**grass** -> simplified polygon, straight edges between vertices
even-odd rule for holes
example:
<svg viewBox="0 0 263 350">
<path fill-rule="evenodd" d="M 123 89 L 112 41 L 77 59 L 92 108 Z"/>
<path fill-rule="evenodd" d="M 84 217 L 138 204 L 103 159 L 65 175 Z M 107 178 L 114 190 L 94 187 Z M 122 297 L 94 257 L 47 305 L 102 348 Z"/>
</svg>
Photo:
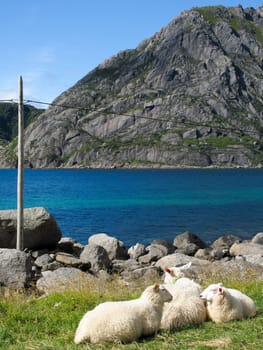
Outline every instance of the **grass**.
<svg viewBox="0 0 263 350">
<path fill-rule="evenodd" d="M 54 294 L 40 298 L 33 295 L 20 294 L 16 293 L 6 297 L 2 297 L 0 303 L 0 349 L 11 350 L 72 350 L 76 349 L 103 350 L 107 349 L 150 350 L 170 349 L 187 350 L 191 349 L 196 350 L 223 349 L 231 350 L 238 349 L 254 350 L 263 348 L 263 282 L 250 280 L 243 281 L 235 279 L 230 281 L 228 276 L 228 286 L 240 289 L 254 299 L 259 310 L 259 314 L 255 318 L 246 320 L 230 322 L 217 325 L 211 322 L 207 322 L 202 325 L 171 332 L 161 332 L 155 336 L 136 341 L 130 344 L 119 344 L 95 345 L 89 344 L 75 345 L 73 341 L 74 334 L 79 321 L 85 312 L 99 303 L 108 300 L 122 300 L 134 298 L 140 294 L 142 289 L 121 288 L 114 282 L 110 282 L 103 288 L 99 290 L 95 288 L 75 292 L 71 291 Z M 207 281 L 204 286 L 211 282 Z"/>
</svg>

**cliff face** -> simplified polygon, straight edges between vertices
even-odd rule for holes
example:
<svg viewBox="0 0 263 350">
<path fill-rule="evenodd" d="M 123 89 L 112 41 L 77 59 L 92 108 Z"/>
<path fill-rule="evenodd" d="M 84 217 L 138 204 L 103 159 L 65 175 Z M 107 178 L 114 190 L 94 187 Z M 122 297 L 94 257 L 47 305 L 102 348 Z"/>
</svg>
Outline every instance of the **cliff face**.
<svg viewBox="0 0 263 350">
<path fill-rule="evenodd" d="M 227 8 L 221 7 L 194 8 L 183 13 L 149 39 L 144 40 L 136 49 L 123 51 L 104 62 L 56 99 L 51 107 L 26 128 L 25 157 L 32 167 L 115 167 L 196 166 L 200 167 L 213 166 L 225 167 L 238 166 L 255 166 L 263 164 L 263 145 L 262 141 L 263 123 L 263 9 L 244 8 Z"/>
</svg>

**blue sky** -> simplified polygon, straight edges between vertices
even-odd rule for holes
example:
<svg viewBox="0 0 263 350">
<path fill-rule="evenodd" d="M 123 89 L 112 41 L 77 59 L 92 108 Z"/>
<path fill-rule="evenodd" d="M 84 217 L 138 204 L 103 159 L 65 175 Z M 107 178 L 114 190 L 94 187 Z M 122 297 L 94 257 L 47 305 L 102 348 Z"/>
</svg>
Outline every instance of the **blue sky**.
<svg viewBox="0 0 263 350">
<path fill-rule="evenodd" d="M 251 7 L 256 8 L 263 4 L 263 0 L 238 1 L 226 0 L 209 1 L 203 0 L 198 1 L 186 0 L 182 1 L 176 0 L 65 0 L 1 0 L 0 20 L 1 54 L 0 77 L 0 99 L 17 99 L 18 79 L 21 74 L 23 78 L 24 86 L 24 99 L 35 100 L 50 103 L 59 95 L 73 85 L 104 60 L 108 58 L 122 50 L 135 48 L 141 41 L 149 37 L 166 25 L 183 11 L 196 7 L 215 5 Z"/>
</svg>

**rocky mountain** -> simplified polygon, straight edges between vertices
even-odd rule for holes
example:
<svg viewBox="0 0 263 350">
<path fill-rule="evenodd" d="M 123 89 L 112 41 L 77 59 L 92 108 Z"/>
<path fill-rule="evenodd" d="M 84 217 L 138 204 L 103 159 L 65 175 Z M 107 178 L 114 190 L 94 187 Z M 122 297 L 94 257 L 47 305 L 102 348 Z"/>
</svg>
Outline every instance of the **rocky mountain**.
<svg viewBox="0 0 263 350">
<path fill-rule="evenodd" d="M 134 49 L 120 52 L 102 63 L 54 101 L 52 106 L 26 128 L 25 158 L 31 167 L 236 167 L 262 166 L 263 159 L 263 5 L 257 9 L 251 8 L 217 6 L 213 7 L 195 8 L 184 12 L 150 38 L 143 41 Z"/>
<path fill-rule="evenodd" d="M 16 144 L 16 139 L 18 131 L 18 107 L 17 103 L 5 103 L 1 102 L 0 105 L 0 167 L 7 167 L 11 164 L 16 164 L 16 156 L 14 153 L 14 148 Z M 43 111 L 42 109 L 38 109 L 34 107 L 29 105 L 24 105 L 24 122 L 25 128 L 36 119 Z M 5 147 L 12 141 L 12 146 Z"/>
</svg>

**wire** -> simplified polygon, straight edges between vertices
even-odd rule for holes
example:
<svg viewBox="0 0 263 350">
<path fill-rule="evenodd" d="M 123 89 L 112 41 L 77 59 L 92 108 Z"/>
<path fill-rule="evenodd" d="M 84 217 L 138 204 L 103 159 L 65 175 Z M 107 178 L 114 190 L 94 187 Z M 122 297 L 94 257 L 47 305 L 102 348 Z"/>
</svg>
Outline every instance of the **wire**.
<svg viewBox="0 0 263 350">
<path fill-rule="evenodd" d="M 12 102 L 16 103 L 17 102 L 13 99 L 0 99 L 0 102 Z"/>
</svg>

